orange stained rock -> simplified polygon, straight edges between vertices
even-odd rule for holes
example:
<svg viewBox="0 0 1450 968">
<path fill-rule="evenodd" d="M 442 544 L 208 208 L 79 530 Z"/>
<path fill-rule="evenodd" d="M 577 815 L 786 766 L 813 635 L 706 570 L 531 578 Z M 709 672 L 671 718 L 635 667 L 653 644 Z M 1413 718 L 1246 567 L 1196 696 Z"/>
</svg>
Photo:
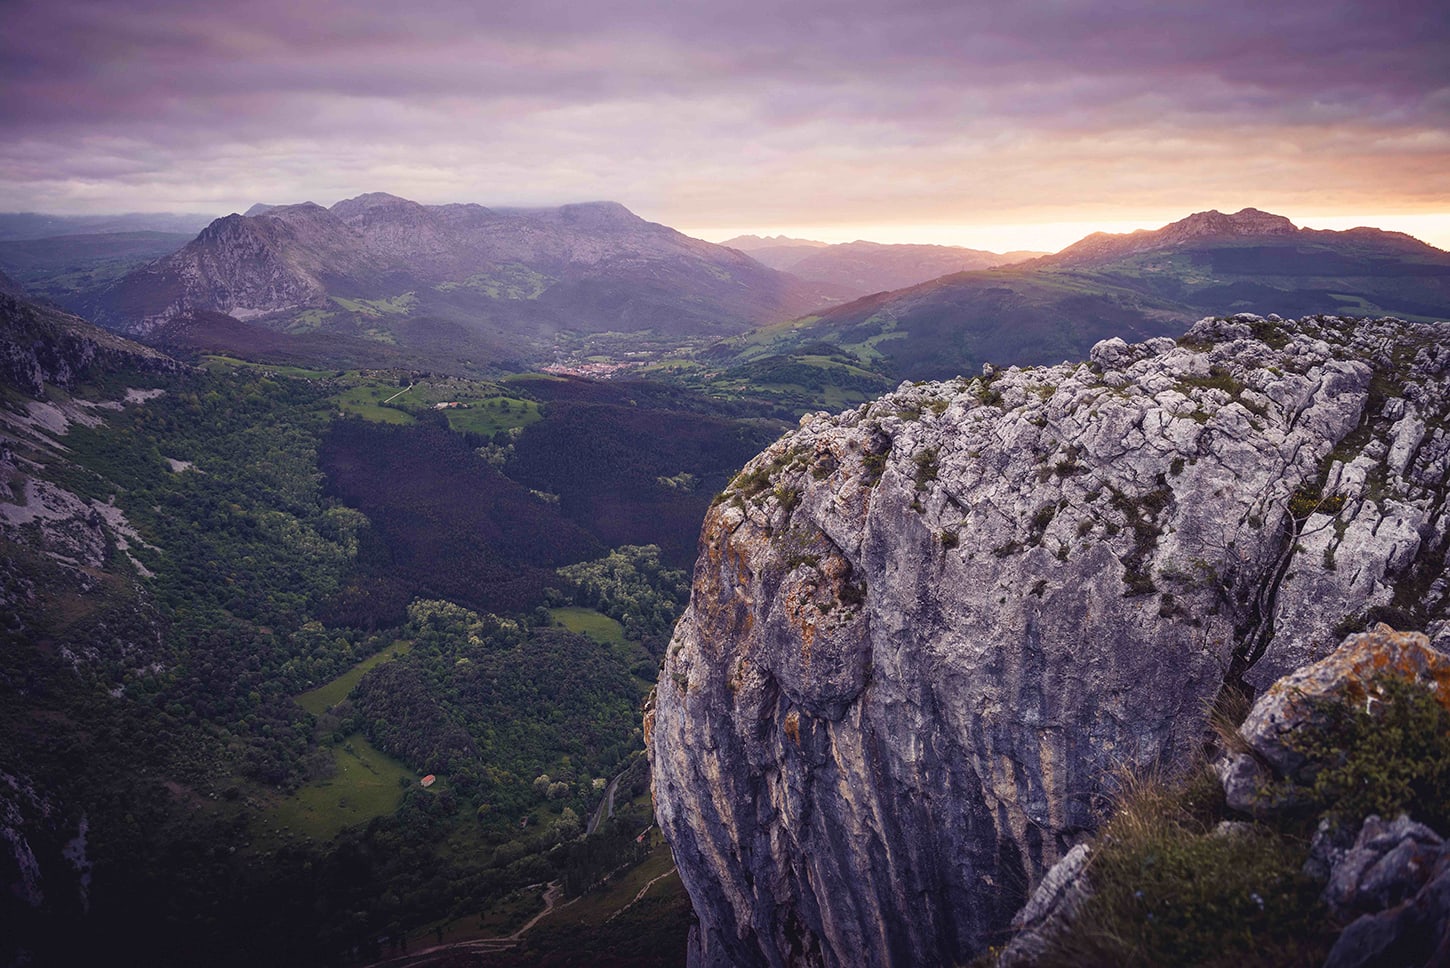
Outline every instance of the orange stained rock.
<svg viewBox="0 0 1450 968">
<path fill-rule="evenodd" d="M 783 725 L 784 733 L 798 746 L 800 745 L 799 728 L 799 713 L 795 710 L 791 710 L 786 716 Z"/>
<path fill-rule="evenodd" d="M 1275 707 L 1275 715 L 1282 716 L 1292 709 L 1297 710 L 1309 699 L 1333 692 L 1355 701 L 1368 701 L 1375 692 L 1374 681 L 1388 677 L 1401 678 L 1427 685 L 1432 689 L 1439 704 L 1450 711 L 1450 657 L 1431 647 L 1427 635 L 1417 632 L 1399 632 L 1382 623 L 1369 632 L 1350 636 L 1330 655 L 1279 680 L 1265 694 L 1261 702 Z"/>
</svg>

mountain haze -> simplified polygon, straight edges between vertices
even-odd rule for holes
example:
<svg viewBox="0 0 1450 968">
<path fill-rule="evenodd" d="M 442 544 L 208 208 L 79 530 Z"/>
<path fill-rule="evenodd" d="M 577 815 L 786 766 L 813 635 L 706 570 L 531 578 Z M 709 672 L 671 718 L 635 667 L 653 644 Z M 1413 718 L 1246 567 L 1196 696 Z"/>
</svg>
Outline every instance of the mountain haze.
<svg viewBox="0 0 1450 968">
<path fill-rule="evenodd" d="M 0 213 L 0 241 L 41 239 L 64 236 L 140 232 L 157 232 L 193 235 L 210 222 L 214 216 L 176 213 L 131 213 L 112 215 L 87 215 L 71 216 L 25 212 L 21 213 Z"/>
<path fill-rule="evenodd" d="M 917 244 L 886 244 L 861 240 L 848 243 L 831 244 L 778 237 L 741 236 L 722 243 L 746 252 L 762 263 L 806 280 L 837 286 L 855 296 L 904 288 L 949 274 L 1020 262 L 1043 254 L 1038 252 L 1018 251 L 1003 253 L 953 246 Z"/>
<path fill-rule="evenodd" d="M 719 345 L 711 358 L 728 366 L 757 365 L 766 358 L 798 358 L 829 346 L 888 378 L 945 378 L 979 369 L 983 363 L 1043 364 L 1082 355 L 1098 340 L 1113 336 L 1134 339 L 1181 334 L 1191 322 L 1206 315 L 1246 311 L 1283 314 L 1393 315 L 1421 320 L 1450 318 L 1450 255 L 1403 234 L 1363 228 L 1340 232 L 1300 229 L 1282 217 L 1249 208 L 1232 215 L 1203 211 L 1158 230 L 1122 235 L 1094 234 L 1054 255 L 1006 267 L 955 274 L 894 292 L 877 294 Z"/>
<path fill-rule="evenodd" d="M 828 286 L 806 283 L 770 269 L 743 254 L 646 221 L 614 202 L 597 202 L 542 209 L 489 209 L 475 204 L 423 205 L 380 192 L 341 201 L 328 209 L 312 203 L 254 208 L 251 215 L 231 215 L 214 222 L 180 251 L 132 273 L 85 300 L 81 306 L 106 326 L 144 334 L 177 315 L 195 311 L 219 312 L 284 330 L 341 333 L 404 346 L 428 342 L 431 329 L 455 327 L 454 354 L 517 354 L 555 333 L 652 330 L 678 335 L 731 333 L 827 304 L 841 295 Z"/>
<path fill-rule="evenodd" d="M 0 267 L 22 282 L 32 294 L 60 303 L 68 301 L 78 292 L 102 286 L 149 262 L 170 255 L 192 240 L 195 234 L 147 230 L 58 235 L 50 237 L 0 241 Z"/>
</svg>

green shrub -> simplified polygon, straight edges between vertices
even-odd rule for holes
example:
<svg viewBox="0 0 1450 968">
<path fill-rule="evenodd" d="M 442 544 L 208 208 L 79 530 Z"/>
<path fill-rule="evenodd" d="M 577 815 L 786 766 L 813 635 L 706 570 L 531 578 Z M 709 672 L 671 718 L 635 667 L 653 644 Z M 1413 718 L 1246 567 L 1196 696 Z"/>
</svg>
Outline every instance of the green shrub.
<svg viewBox="0 0 1450 968">
<path fill-rule="evenodd" d="M 1245 387 L 1232 373 L 1228 368 L 1220 365 L 1212 365 L 1207 376 L 1188 376 L 1183 378 L 1182 382 L 1189 386 L 1203 388 L 1220 389 L 1236 400 L 1241 395 Z"/>
<path fill-rule="evenodd" d="M 915 484 L 918 490 L 924 489 L 928 483 L 937 479 L 939 468 L 937 452 L 935 448 L 927 448 L 914 455 L 915 473 Z"/>
<path fill-rule="evenodd" d="M 1057 968 L 1109 965 L 1131 968 L 1168 965 L 1261 966 L 1320 965 L 1333 939 L 1319 897 L 1319 885 L 1301 873 L 1306 847 L 1266 827 L 1254 826 L 1225 835 L 1212 832 L 1216 817 L 1221 815 L 1221 791 L 1208 769 L 1201 769 L 1181 784 L 1170 785 L 1154 780 L 1134 783 L 1100 836 L 1089 869 L 1093 890 L 1076 923 L 1037 964 Z"/>
<path fill-rule="evenodd" d="M 1295 491 L 1289 502 L 1289 511 L 1295 519 L 1302 520 L 1314 513 L 1322 513 L 1335 516 L 1343 507 L 1346 499 L 1342 496 L 1324 497 L 1318 483 L 1307 483 Z"/>
<path fill-rule="evenodd" d="M 1389 677 L 1373 681 L 1368 692 L 1353 688 L 1336 699 L 1321 699 L 1315 702 L 1320 725 L 1299 732 L 1289 740 L 1291 747 L 1310 761 L 1305 773 L 1316 812 L 1326 813 L 1344 822 L 1355 823 L 1371 813 L 1390 818 L 1404 812 L 1440 831 L 1450 827 L 1450 710 L 1439 704 L 1431 690 L 1402 678 Z"/>
</svg>

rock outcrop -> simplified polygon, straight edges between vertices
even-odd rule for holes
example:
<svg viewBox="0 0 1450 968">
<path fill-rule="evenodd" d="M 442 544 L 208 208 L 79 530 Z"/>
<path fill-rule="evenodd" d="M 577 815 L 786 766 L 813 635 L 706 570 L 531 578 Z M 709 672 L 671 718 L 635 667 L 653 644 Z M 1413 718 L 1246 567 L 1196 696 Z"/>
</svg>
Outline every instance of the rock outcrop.
<svg viewBox="0 0 1450 968">
<path fill-rule="evenodd" d="M 45 384 L 68 388 L 86 376 L 122 368 L 156 372 L 177 370 L 181 365 L 158 351 L 119 337 L 65 312 L 0 293 L 0 383 L 8 384 L 33 397 L 43 397 Z"/>
<path fill-rule="evenodd" d="M 1450 710 L 1450 656 L 1429 647 L 1422 633 L 1401 633 L 1381 624 L 1369 633 L 1350 635 L 1331 655 L 1283 677 L 1258 699 L 1218 764 L 1227 806 L 1256 816 L 1256 822 L 1221 818 L 1208 838 L 1247 838 L 1269 857 L 1282 850 L 1287 863 L 1274 872 L 1261 871 L 1250 898 L 1269 896 L 1272 915 L 1293 924 L 1303 946 L 1294 962 L 1334 968 L 1378 965 L 1441 966 L 1450 952 L 1450 844 L 1413 814 L 1444 818 L 1443 800 L 1435 779 L 1435 735 L 1408 736 L 1393 707 L 1406 701 L 1405 688 Z M 1249 926 L 1222 894 L 1163 900 L 1163 883 L 1148 886 L 1149 904 L 1127 916 L 1109 900 L 1094 910 L 1097 893 L 1131 890 L 1154 863 L 1156 848 L 1171 853 L 1200 837 L 1177 811 L 1195 799 L 1188 791 L 1147 783 L 1154 792 L 1122 802 L 1105 835 L 1077 846 L 1047 872 L 1027 906 L 1012 920 L 1013 937 L 995 961 L 997 968 L 1024 968 L 1102 944 L 1092 963 L 1111 963 L 1112 940 L 1144 932 L 1118 950 L 1140 945 L 1153 952 L 1154 909 L 1173 908 L 1178 926 L 1190 923 L 1204 940 L 1218 933 L 1253 945 L 1272 944 L 1270 922 Z M 1361 782 L 1347 778 L 1320 785 L 1324 769 L 1340 769 L 1369 751 L 1389 777 L 1414 769 L 1413 781 L 1376 780 L 1396 816 L 1389 821 L 1354 804 Z M 1290 857 L 1303 853 L 1302 822 L 1318 814 L 1319 823 L 1299 872 L 1320 890 L 1313 929 L 1293 915 L 1294 902 L 1275 894 L 1274 885 L 1288 880 Z M 1384 728 L 1375 739 L 1341 737 L 1348 745 L 1337 747 L 1324 738 L 1346 716 L 1375 718 Z M 1200 853 L 1198 876 L 1222 878 L 1224 867 Z M 1142 828 L 1158 825 L 1155 835 L 1140 839 Z M 1240 767 L 1247 761 L 1256 765 L 1247 775 Z M 1217 962 L 1233 955 L 1219 951 Z"/>
<path fill-rule="evenodd" d="M 690 949 L 694 965 L 924 965 L 962 962 L 997 938 L 1045 871 L 1096 825 L 1107 780 L 1116 768 L 1186 763 L 1200 746 L 1207 709 L 1222 688 L 1259 688 L 1331 650 L 1346 632 L 1382 617 L 1448 645 L 1445 498 L 1450 467 L 1450 335 L 1443 326 L 1321 317 L 1293 322 L 1244 316 L 1200 321 L 1183 339 L 1098 343 L 1089 363 L 987 372 L 982 378 L 910 386 L 839 417 L 817 413 L 747 466 L 706 517 L 690 606 L 677 628 L 646 723 L 657 811 L 699 918 Z"/>
</svg>

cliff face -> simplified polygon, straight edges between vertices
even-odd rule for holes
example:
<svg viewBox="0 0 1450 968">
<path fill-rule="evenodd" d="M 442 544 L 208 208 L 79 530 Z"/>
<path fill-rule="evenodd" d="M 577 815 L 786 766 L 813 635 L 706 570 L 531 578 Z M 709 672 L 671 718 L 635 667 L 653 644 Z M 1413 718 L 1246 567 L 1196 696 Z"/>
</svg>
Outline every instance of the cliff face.
<svg viewBox="0 0 1450 968">
<path fill-rule="evenodd" d="M 176 314 L 202 309 L 222 311 L 243 320 L 289 309 L 327 306 L 327 282 L 357 280 L 382 270 L 376 260 L 369 259 L 360 236 L 325 208 L 309 203 L 270 209 L 266 214 L 253 217 L 232 215 L 216 220 L 179 251 L 133 272 L 114 283 L 86 307 L 99 322 L 145 335 Z"/>
<path fill-rule="evenodd" d="M 1425 630 L 1447 646 L 1445 493 L 1450 462 L 1450 335 L 1443 326 L 1322 318 L 1296 323 L 1238 317 L 1200 322 L 1184 339 L 1098 343 L 1090 363 L 990 373 L 982 378 L 912 386 L 838 417 L 816 414 L 749 464 L 706 518 L 690 606 L 676 631 L 647 721 L 657 813 L 699 917 L 690 956 L 699 965 L 957 963 L 996 939 L 1031 887 L 1098 819 L 1107 778 L 1116 767 L 1183 763 L 1199 744 L 1207 707 L 1228 679 L 1260 687 L 1334 647 L 1346 629 L 1380 617 Z"/>
</svg>

